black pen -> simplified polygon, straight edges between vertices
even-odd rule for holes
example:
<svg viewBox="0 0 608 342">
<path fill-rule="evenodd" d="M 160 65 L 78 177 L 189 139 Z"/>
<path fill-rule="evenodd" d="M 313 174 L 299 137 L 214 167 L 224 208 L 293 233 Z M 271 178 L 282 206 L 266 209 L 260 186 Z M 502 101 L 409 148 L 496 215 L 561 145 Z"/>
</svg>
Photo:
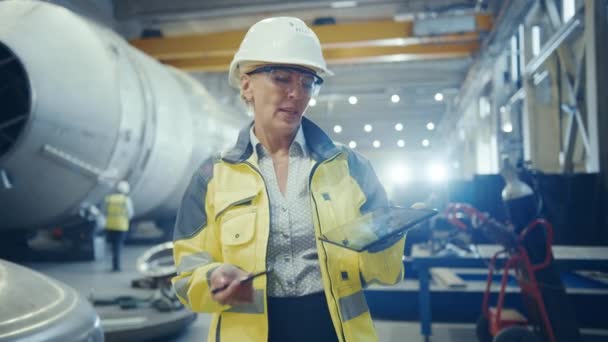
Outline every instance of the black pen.
<svg viewBox="0 0 608 342">
<path fill-rule="evenodd" d="M 240 280 L 239 281 L 240 284 L 243 284 L 256 278 L 262 275 L 267 274 L 273 270 L 269 269 L 267 270 L 261 271 L 256 273 L 252 273 L 250 274 L 246 277 Z M 230 284 L 230 283 L 226 284 L 221 287 L 217 288 L 211 290 L 211 293 L 214 294 L 218 293 L 226 289 Z"/>
</svg>

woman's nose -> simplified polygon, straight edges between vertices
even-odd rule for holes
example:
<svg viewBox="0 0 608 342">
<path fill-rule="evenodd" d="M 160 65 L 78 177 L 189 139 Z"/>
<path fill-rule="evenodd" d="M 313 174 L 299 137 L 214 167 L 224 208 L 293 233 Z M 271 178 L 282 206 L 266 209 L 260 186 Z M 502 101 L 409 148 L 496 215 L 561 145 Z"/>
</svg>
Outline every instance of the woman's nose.
<svg viewBox="0 0 608 342">
<path fill-rule="evenodd" d="M 292 82 L 287 89 L 287 93 L 290 98 L 302 98 L 308 96 L 308 94 L 306 90 L 298 83 L 300 82 Z"/>
</svg>

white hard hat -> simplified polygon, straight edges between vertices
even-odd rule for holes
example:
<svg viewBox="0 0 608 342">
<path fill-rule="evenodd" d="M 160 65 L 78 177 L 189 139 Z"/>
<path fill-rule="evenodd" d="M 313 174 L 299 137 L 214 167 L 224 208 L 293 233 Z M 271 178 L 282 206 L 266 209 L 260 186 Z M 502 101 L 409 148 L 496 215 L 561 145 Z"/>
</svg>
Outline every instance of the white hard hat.
<svg viewBox="0 0 608 342">
<path fill-rule="evenodd" d="M 302 20 L 292 17 L 276 17 L 262 20 L 256 23 L 249 29 L 231 63 L 229 71 L 229 83 L 236 88 L 240 88 L 240 71 L 246 64 L 263 64 L 267 63 L 296 65 L 305 67 L 313 70 L 321 77 L 334 75 L 328 68 L 322 54 L 321 45 L 317 36 Z"/>
<path fill-rule="evenodd" d="M 123 180 L 123 181 L 118 182 L 118 183 L 116 186 L 117 190 L 122 193 L 125 194 L 129 193 L 130 189 L 130 186 L 128 182 Z"/>
</svg>

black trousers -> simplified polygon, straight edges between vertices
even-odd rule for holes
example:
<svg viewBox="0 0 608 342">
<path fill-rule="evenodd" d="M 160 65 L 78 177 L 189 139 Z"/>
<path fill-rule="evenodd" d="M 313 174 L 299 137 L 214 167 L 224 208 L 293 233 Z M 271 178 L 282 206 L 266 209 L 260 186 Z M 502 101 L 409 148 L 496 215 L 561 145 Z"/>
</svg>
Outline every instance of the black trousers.
<svg viewBox="0 0 608 342">
<path fill-rule="evenodd" d="M 126 232 L 122 231 L 106 230 L 107 237 L 107 241 L 111 243 L 112 249 L 112 265 L 113 265 L 112 269 L 115 271 L 120 271 L 121 268 L 120 263 L 122 246 L 124 242 L 126 236 Z"/>
<path fill-rule="evenodd" d="M 298 297 L 268 297 L 269 331 L 269 342 L 337 342 L 338 340 L 335 329 L 332 322 L 324 293 L 319 293 Z"/>
</svg>

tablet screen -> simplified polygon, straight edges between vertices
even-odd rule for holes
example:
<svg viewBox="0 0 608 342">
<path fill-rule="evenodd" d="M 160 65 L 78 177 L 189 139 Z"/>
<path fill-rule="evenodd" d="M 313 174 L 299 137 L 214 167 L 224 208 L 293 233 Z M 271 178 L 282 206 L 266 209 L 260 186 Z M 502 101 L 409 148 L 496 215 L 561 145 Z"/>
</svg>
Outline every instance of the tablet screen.
<svg viewBox="0 0 608 342">
<path fill-rule="evenodd" d="M 438 211 L 426 209 L 417 209 L 397 207 L 391 207 L 387 208 L 381 208 L 366 214 L 346 224 L 334 228 L 324 233 L 320 239 L 327 242 L 346 248 L 360 252 L 397 234 L 404 234 L 417 224 L 436 215 Z"/>
</svg>

